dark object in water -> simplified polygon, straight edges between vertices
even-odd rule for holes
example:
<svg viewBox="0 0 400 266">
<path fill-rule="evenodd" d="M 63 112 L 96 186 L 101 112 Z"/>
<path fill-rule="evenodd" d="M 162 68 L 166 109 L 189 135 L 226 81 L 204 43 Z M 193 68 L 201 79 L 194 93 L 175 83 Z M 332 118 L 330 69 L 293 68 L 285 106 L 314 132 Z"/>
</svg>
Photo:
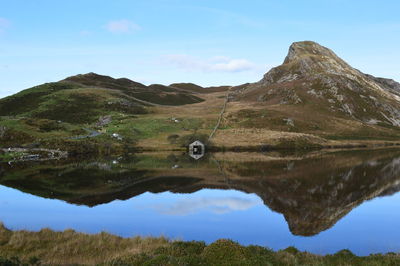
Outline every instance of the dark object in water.
<svg viewBox="0 0 400 266">
<path fill-rule="evenodd" d="M 205 145 L 201 142 L 197 140 L 198 141 L 195 141 L 189 145 L 189 155 L 193 158 L 197 160 L 204 156 L 205 152 Z"/>
</svg>

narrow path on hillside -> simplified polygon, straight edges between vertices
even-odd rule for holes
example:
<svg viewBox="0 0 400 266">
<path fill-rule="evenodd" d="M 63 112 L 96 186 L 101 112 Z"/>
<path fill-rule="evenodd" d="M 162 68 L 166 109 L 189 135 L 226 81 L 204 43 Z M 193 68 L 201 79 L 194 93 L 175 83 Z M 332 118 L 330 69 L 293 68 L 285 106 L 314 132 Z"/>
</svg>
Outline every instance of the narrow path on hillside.
<svg viewBox="0 0 400 266">
<path fill-rule="evenodd" d="M 163 105 L 154 103 L 139 99 L 133 96 L 127 94 L 122 91 L 116 89 L 106 88 L 108 91 L 112 91 L 125 97 L 130 99 L 141 103 L 146 105 L 155 106 L 160 106 L 158 107 L 165 106 L 170 106 L 168 105 Z M 105 88 L 99 87 L 96 88 L 104 89 Z M 93 88 L 92 86 L 91 88 Z"/>
<path fill-rule="evenodd" d="M 230 92 L 232 88 L 232 85 L 227 91 L 227 92 L 223 106 L 221 112 L 220 112 L 218 120 L 216 125 L 213 130 L 209 136 L 208 141 L 210 141 L 218 129 L 222 120 L 224 113 L 225 113 L 227 104 L 229 100 Z"/>
</svg>

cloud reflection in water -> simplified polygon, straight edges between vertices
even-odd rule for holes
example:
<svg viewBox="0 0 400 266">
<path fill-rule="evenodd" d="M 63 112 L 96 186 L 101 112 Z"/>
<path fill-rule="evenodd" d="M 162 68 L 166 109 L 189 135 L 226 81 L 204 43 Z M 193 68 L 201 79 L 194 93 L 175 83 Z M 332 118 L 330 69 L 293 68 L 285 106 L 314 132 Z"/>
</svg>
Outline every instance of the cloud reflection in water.
<svg viewBox="0 0 400 266">
<path fill-rule="evenodd" d="M 240 198 L 238 197 L 216 197 L 212 198 L 206 197 L 201 197 L 195 198 L 180 199 L 176 201 L 168 203 L 164 203 L 156 204 L 148 206 L 161 214 L 168 215 L 187 215 L 206 210 L 216 214 L 224 214 L 236 211 L 242 211 L 247 210 L 257 205 L 262 204 L 262 200 Z"/>
</svg>

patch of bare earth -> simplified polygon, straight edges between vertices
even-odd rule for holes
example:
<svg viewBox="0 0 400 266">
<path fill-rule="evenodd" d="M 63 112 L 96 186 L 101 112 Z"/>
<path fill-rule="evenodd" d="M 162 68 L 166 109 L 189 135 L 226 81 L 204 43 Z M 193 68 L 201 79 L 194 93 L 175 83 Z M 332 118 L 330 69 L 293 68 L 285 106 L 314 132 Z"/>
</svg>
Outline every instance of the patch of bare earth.
<svg viewBox="0 0 400 266">
<path fill-rule="evenodd" d="M 219 146 L 227 147 L 248 146 L 276 145 L 282 143 L 282 141 L 295 141 L 304 140 L 308 142 L 321 145 L 327 142 L 325 139 L 309 134 L 278 131 L 274 131 L 266 129 L 248 128 L 237 128 L 231 129 L 219 130 L 213 139 L 214 145 Z"/>
</svg>

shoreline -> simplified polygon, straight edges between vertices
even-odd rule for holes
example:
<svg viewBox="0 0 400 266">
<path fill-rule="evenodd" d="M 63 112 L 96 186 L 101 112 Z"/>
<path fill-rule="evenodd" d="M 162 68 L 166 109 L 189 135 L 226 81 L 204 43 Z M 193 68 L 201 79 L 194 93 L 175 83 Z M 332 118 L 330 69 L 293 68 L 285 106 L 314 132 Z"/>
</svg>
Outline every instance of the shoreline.
<svg viewBox="0 0 400 266">
<path fill-rule="evenodd" d="M 320 150 L 343 149 L 343 150 L 350 149 L 355 149 L 359 148 L 364 149 L 369 149 L 391 147 L 395 147 L 400 146 L 400 142 L 388 142 L 364 143 L 362 142 L 356 143 L 345 142 L 341 144 L 329 144 L 321 145 L 299 146 L 270 145 L 239 146 L 232 146 L 228 147 L 222 146 L 206 146 L 206 150 L 209 152 L 257 152 L 280 151 L 302 151 L 307 150 L 311 151 L 316 150 Z M 148 152 L 187 151 L 187 148 L 181 147 L 183 148 L 165 149 L 158 149 L 151 147 L 137 147 L 137 150 L 139 153 L 144 152 Z"/>
<path fill-rule="evenodd" d="M 186 152 L 189 150 L 185 147 L 165 148 L 143 147 L 135 146 L 127 152 L 113 152 L 104 154 L 93 152 L 77 153 L 66 150 L 43 148 L 20 148 L 6 147 L 0 148 L 0 162 L 9 162 L 9 163 L 26 161 L 37 161 L 58 160 L 67 158 L 87 156 L 119 156 L 125 154 L 130 154 L 152 152 Z M 278 144 L 279 145 L 228 146 L 230 147 L 210 145 L 211 146 L 206 146 L 206 152 L 258 152 L 265 152 L 282 151 L 291 152 L 301 151 L 305 152 L 310 151 L 327 151 L 340 149 L 343 150 L 360 149 L 393 148 L 400 148 L 400 142 L 376 141 L 369 141 L 371 142 L 361 141 L 347 142 L 343 141 L 339 142 L 334 142 L 322 145 L 298 145 L 295 143 L 287 146 Z"/>
</svg>

